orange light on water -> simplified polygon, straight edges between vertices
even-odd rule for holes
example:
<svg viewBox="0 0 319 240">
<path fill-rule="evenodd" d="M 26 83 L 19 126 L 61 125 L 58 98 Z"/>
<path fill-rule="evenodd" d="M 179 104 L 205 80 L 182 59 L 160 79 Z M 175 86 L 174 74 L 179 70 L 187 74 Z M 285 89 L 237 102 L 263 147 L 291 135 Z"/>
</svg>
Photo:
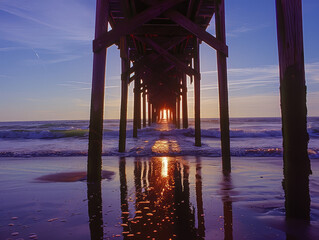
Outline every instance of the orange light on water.
<svg viewBox="0 0 319 240">
<path fill-rule="evenodd" d="M 167 177 L 168 175 L 168 158 L 166 157 L 162 157 L 162 166 L 161 173 L 162 177 Z"/>
<path fill-rule="evenodd" d="M 167 110 L 165 108 L 163 111 L 163 119 L 166 120 L 167 118 Z"/>
</svg>

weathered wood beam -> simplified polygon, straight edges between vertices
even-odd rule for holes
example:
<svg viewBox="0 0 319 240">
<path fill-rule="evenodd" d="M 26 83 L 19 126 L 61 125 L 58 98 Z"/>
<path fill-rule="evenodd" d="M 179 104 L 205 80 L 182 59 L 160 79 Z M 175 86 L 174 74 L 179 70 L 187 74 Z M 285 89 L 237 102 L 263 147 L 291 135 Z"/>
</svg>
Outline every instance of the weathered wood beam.
<svg viewBox="0 0 319 240">
<path fill-rule="evenodd" d="M 146 125 L 146 89 L 144 88 L 142 93 L 143 97 L 143 103 L 142 101 L 143 107 L 143 126 L 145 129 Z"/>
<path fill-rule="evenodd" d="M 200 78 L 200 74 L 194 77 L 194 108 L 195 126 L 195 146 L 200 147 L 201 145 L 201 138 L 200 109 L 200 83 L 201 79 Z M 194 69 L 198 72 L 200 72 L 200 65 L 199 46 L 199 39 L 197 39 L 196 44 L 194 51 Z"/>
<path fill-rule="evenodd" d="M 134 97 L 133 114 L 133 138 L 137 138 L 138 121 L 138 103 L 139 83 L 138 85 L 139 78 L 136 78 L 134 82 Z"/>
<path fill-rule="evenodd" d="M 87 176 L 88 182 L 97 182 L 101 180 L 102 154 L 103 121 L 104 101 L 105 77 L 106 53 L 106 49 L 103 49 L 94 53 L 93 62 L 92 90 L 91 95 L 91 105 L 90 116 L 89 137 L 88 158 L 87 169 Z M 108 24 L 109 0 L 97 0 L 96 9 L 95 36 L 95 38 L 99 38 L 101 36 L 108 30 Z"/>
<path fill-rule="evenodd" d="M 130 66 L 130 62 L 128 58 L 128 51 L 126 37 L 122 37 L 121 39 L 122 45 L 121 43 L 122 48 L 120 49 L 121 53 L 122 74 L 121 77 L 121 98 L 120 119 L 119 140 L 119 152 L 125 152 L 126 140 L 126 136 L 127 116 L 127 111 L 128 91 L 128 78 L 129 76 L 125 73 Z"/>
<path fill-rule="evenodd" d="M 223 53 L 227 56 L 228 56 L 228 47 L 225 43 L 220 41 L 213 36 L 195 23 L 193 22 L 185 16 L 177 11 L 169 10 L 165 12 L 164 11 L 163 15 L 169 18 L 193 34 L 213 48 Z M 145 3 L 153 6 L 159 2 L 156 0 L 143 0 Z M 200 3 L 198 4 L 201 4 L 201 0 Z"/>
<path fill-rule="evenodd" d="M 152 34 L 156 34 L 160 36 L 175 36 L 173 37 L 180 36 L 185 36 L 189 35 L 189 31 L 188 31 L 182 27 L 177 24 L 176 25 L 160 26 L 156 26 L 156 28 L 153 27 L 155 26 L 150 26 L 144 25 L 134 30 L 134 35 L 140 35 L 145 36 L 145 33 Z"/>
<path fill-rule="evenodd" d="M 139 61 L 135 61 L 133 66 L 128 70 L 128 73 L 129 75 L 133 73 L 133 72 L 137 72 L 142 70 L 144 66 L 151 62 L 153 63 L 162 55 L 158 54 L 149 54 L 151 55 L 143 56 Z M 168 41 L 164 42 L 163 47 L 164 48 L 167 50 L 169 50 L 178 44 L 182 42 L 186 39 L 188 38 L 184 37 L 173 37 Z"/>
<path fill-rule="evenodd" d="M 217 51 L 217 64 L 218 76 L 219 98 L 220 120 L 221 141 L 222 159 L 222 164 L 224 173 L 227 173 L 231 171 L 230 146 L 229 131 L 229 119 L 228 96 L 227 71 L 226 55 L 221 51 Z M 215 19 L 216 37 L 222 42 L 226 43 L 225 23 L 225 19 L 224 0 L 221 0 L 220 3 L 216 6 Z"/>
<path fill-rule="evenodd" d="M 152 119 L 150 118 L 152 118 L 151 109 L 151 105 L 149 96 L 149 92 L 147 96 L 148 100 L 148 126 L 151 126 Z"/>
<path fill-rule="evenodd" d="M 179 95 L 176 97 L 177 101 L 177 129 L 180 129 L 180 95 Z"/>
<path fill-rule="evenodd" d="M 137 128 L 140 129 L 141 129 L 141 78 L 139 78 L 134 81 L 137 82 L 137 89 L 135 89 L 137 96 Z"/>
<path fill-rule="evenodd" d="M 104 48 L 107 48 L 112 45 L 119 40 L 121 36 L 129 34 L 146 22 L 158 16 L 167 10 L 171 8 L 184 0 L 167 0 L 156 4 L 150 7 L 146 10 L 141 13 L 130 19 L 126 19 L 120 23 L 116 24 L 114 28 L 108 32 L 106 32 L 97 37 L 93 42 L 93 52 L 97 52 Z"/>
<path fill-rule="evenodd" d="M 189 75 L 198 75 L 199 73 L 193 69 L 189 67 L 184 63 L 177 58 L 162 47 L 149 38 L 144 38 L 136 37 L 139 39 L 144 42 L 150 46 L 156 51 L 164 57 L 170 62 L 174 64 L 178 67 L 182 69 Z"/>
<path fill-rule="evenodd" d="M 186 75 L 184 74 L 182 74 L 182 106 L 183 122 L 183 128 L 186 129 L 188 128 L 188 115 L 187 98 L 187 86 Z"/>
<path fill-rule="evenodd" d="M 170 18 L 170 19 L 186 29 L 190 32 L 196 36 L 201 40 L 205 42 L 210 46 L 218 51 L 222 52 L 225 56 L 228 56 L 228 48 L 226 44 L 219 40 L 203 29 L 196 24 L 180 13 L 176 11 L 168 11 L 164 13 L 164 15 Z"/>
<path fill-rule="evenodd" d="M 189 0 L 187 12 L 186 16 L 188 17 L 186 18 L 191 18 L 192 17 L 192 13 L 194 9 L 193 10 L 194 6 L 195 0 Z"/>
<path fill-rule="evenodd" d="M 285 199 L 286 217 L 310 220 L 309 176 L 311 172 L 310 160 L 307 152 L 309 137 L 307 131 L 307 120 L 306 89 L 304 63 L 303 37 L 302 20 L 302 0 L 276 0 L 277 26 L 280 79 L 281 111 L 282 117 L 283 148 L 284 176 L 283 185 L 285 192 Z"/>
</svg>

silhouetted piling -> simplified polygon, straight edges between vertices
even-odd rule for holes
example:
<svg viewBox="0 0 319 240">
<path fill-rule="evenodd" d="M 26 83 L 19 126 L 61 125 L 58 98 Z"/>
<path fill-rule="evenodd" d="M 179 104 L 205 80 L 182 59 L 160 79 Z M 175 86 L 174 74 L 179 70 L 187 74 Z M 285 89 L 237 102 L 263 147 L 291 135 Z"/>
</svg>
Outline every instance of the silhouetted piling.
<svg viewBox="0 0 319 240">
<path fill-rule="evenodd" d="M 145 129 L 146 125 L 146 93 L 145 86 L 144 84 L 143 91 L 143 126 Z"/>
<path fill-rule="evenodd" d="M 291 218 L 310 219 L 309 173 L 311 173 L 310 162 L 307 150 L 309 137 L 307 131 L 306 85 L 305 80 L 303 42 L 302 15 L 302 5 L 301 0 L 276 0 L 277 22 L 278 46 L 279 57 L 280 79 L 281 110 L 282 118 L 283 147 L 284 169 L 284 179 L 283 184 L 285 192 L 285 197 L 286 217 Z"/>
<path fill-rule="evenodd" d="M 141 79 L 138 79 L 137 82 L 137 88 L 136 92 L 137 96 L 137 128 L 140 129 L 141 129 L 141 109 L 142 111 L 141 106 Z"/>
<path fill-rule="evenodd" d="M 121 79 L 121 106 L 120 119 L 119 140 L 119 152 L 125 152 L 126 138 L 127 114 L 127 108 L 128 88 L 128 78 L 129 76 L 125 72 L 129 69 L 130 65 L 128 58 L 128 56 L 126 38 L 122 36 L 121 41 L 123 41 L 121 51 L 122 70 Z"/>
<path fill-rule="evenodd" d="M 133 119 L 133 137 L 136 138 L 137 138 L 138 121 L 138 109 L 139 111 L 138 104 L 138 95 L 139 93 L 138 88 L 139 86 L 138 81 L 140 80 L 136 79 L 135 78 L 134 85 L 134 100 Z"/>
<path fill-rule="evenodd" d="M 99 181 L 101 178 L 101 168 L 102 162 L 101 158 L 102 152 L 103 121 L 104 101 L 105 77 L 106 53 L 106 48 L 102 48 L 99 52 L 94 52 L 93 63 L 92 89 L 91 96 L 90 124 L 89 129 L 89 145 L 88 150 L 87 177 L 89 182 Z M 109 0 L 97 0 L 96 11 L 95 35 L 95 39 L 101 37 L 103 33 L 107 31 L 108 27 L 108 22 Z"/>
<path fill-rule="evenodd" d="M 152 119 L 151 118 L 152 114 L 151 113 L 152 109 L 151 111 L 151 105 L 149 101 L 148 102 L 148 126 L 151 126 Z"/>
<path fill-rule="evenodd" d="M 183 122 L 183 128 L 186 129 L 188 128 L 188 115 L 187 98 L 187 89 L 186 74 L 182 74 L 182 106 Z"/>
<path fill-rule="evenodd" d="M 229 127 L 229 120 L 228 97 L 227 72 L 226 55 L 220 51 L 217 51 L 217 61 L 218 75 L 219 97 L 220 119 L 221 140 L 222 158 L 222 164 L 224 172 L 231 172 L 230 150 Z M 226 44 L 225 24 L 225 19 L 224 0 L 221 0 L 217 6 L 215 13 L 215 18 L 216 38 L 222 42 Z"/>
<path fill-rule="evenodd" d="M 180 96 L 177 96 L 177 128 L 180 129 Z"/>
<path fill-rule="evenodd" d="M 194 51 L 194 68 L 197 73 L 195 76 L 194 83 L 194 98 L 195 104 L 194 102 L 195 110 L 194 108 L 195 116 L 195 146 L 201 147 L 201 135 L 200 116 L 200 65 L 199 46 L 199 39 L 197 39 L 197 43 L 195 48 Z"/>
</svg>

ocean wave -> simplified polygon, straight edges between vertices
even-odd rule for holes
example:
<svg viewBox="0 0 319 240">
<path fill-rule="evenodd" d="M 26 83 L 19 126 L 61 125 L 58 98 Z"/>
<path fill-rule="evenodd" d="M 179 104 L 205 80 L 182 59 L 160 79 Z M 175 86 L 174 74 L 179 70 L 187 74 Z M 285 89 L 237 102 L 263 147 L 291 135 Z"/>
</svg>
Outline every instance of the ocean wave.
<svg viewBox="0 0 319 240">
<path fill-rule="evenodd" d="M 48 139 L 71 138 L 87 138 L 89 130 L 81 128 L 71 128 L 67 129 L 39 130 L 4 130 L 0 131 L 0 139 Z M 272 129 L 252 130 L 230 129 L 230 138 L 281 138 L 282 134 L 281 130 Z M 141 137 L 156 136 L 170 136 L 193 137 L 195 136 L 195 132 L 194 128 L 182 129 L 175 129 L 164 131 L 159 131 L 151 127 L 150 127 L 139 130 L 139 134 Z M 201 134 L 202 138 L 220 138 L 220 130 L 217 128 L 211 128 L 209 129 L 202 129 Z M 119 132 L 116 128 L 115 130 L 111 128 L 112 129 L 104 129 L 103 134 L 104 138 L 110 138 L 119 136 Z M 315 127 L 309 127 L 308 131 L 310 138 L 319 138 L 319 128 Z M 132 133 L 132 129 L 127 129 L 127 136 L 131 137 Z"/>
<path fill-rule="evenodd" d="M 88 135 L 88 130 L 80 129 L 72 129 L 70 130 L 18 130 L 0 131 L 0 139 L 49 139 L 68 138 L 72 137 L 76 138 L 80 138 L 87 137 Z"/>
<path fill-rule="evenodd" d="M 114 149 L 103 151 L 102 156 L 109 156 L 132 157 L 143 157 L 166 156 L 199 156 L 216 157 L 220 157 L 221 153 L 220 149 L 209 148 L 204 146 L 204 148 L 191 148 L 185 149 L 181 151 L 172 151 L 168 153 L 162 152 L 153 152 L 152 149 L 144 149 L 139 147 L 135 147 L 130 149 L 123 153 L 118 152 L 118 150 L 114 148 Z M 0 157 L 21 157 L 25 158 L 36 157 L 54 157 L 77 156 L 87 156 L 87 151 L 73 150 L 62 151 L 54 150 L 44 150 L 40 151 L 24 151 L 18 152 L 6 151 L 0 152 Z M 240 149 L 231 149 L 231 156 L 236 157 L 282 157 L 282 148 L 242 148 Z M 319 159 L 319 149 L 309 149 L 308 152 L 310 159 Z"/>
</svg>

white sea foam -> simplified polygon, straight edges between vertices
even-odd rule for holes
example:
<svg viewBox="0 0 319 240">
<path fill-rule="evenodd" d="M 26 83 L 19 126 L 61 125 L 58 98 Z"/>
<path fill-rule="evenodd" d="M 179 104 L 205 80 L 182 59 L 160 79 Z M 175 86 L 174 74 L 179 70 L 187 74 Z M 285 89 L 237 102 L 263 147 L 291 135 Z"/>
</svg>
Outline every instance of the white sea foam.
<svg viewBox="0 0 319 240">
<path fill-rule="evenodd" d="M 219 121 L 216 119 L 202 119 L 201 123 L 202 147 L 194 147 L 194 137 L 195 133 L 192 120 L 188 129 L 176 129 L 170 128 L 164 129 L 159 125 L 145 128 L 138 131 L 138 139 L 132 138 L 132 121 L 128 121 L 127 132 L 127 145 L 125 153 L 118 153 L 118 140 L 119 134 L 118 132 L 119 120 L 104 120 L 103 149 L 103 155 L 136 156 L 181 155 L 221 156 Z M 88 121 L 49 121 L 47 122 L 16 122 L 0 123 L 0 156 L 5 157 L 23 157 L 46 156 L 78 156 L 87 155 L 88 141 Z M 247 118 L 245 119 L 231 119 L 230 125 L 231 151 L 232 156 L 282 156 L 282 145 L 281 122 L 279 118 Z M 308 132 L 310 137 L 309 148 L 309 156 L 312 158 L 319 158 L 319 118 L 308 118 Z M 165 141 L 169 144 L 178 146 L 178 150 L 172 148 L 165 152 L 158 152 L 154 151 L 153 147 L 157 140 Z"/>
</svg>

